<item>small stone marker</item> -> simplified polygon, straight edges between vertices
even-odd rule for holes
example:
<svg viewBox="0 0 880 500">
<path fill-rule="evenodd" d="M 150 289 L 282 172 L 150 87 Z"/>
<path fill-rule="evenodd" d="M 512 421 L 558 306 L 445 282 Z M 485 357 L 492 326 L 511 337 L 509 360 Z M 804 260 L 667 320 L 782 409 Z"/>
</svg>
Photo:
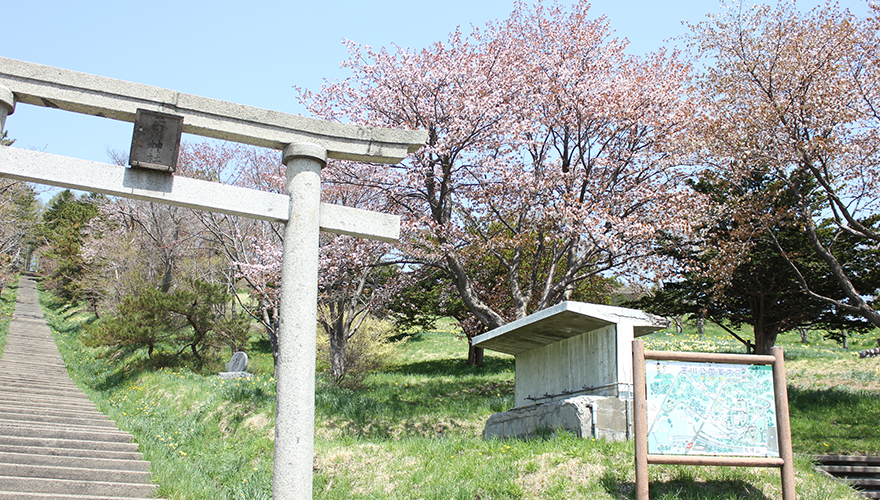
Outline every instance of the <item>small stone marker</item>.
<svg viewBox="0 0 880 500">
<path fill-rule="evenodd" d="M 246 371 L 248 363 L 247 353 L 239 351 L 234 353 L 230 361 L 226 365 L 227 372 L 220 372 L 219 375 L 222 378 L 249 378 L 254 376 L 251 374 Z"/>
</svg>

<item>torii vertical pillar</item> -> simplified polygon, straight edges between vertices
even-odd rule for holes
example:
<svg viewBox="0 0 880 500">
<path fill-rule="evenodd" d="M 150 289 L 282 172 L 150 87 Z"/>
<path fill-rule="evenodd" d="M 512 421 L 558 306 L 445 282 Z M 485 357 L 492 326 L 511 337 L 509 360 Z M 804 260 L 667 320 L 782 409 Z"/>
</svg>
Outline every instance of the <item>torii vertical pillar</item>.
<svg viewBox="0 0 880 500">
<path fill-rule="evenodd" d="M 283 150 L 283 162 L 287 168 L 286 192 L 290 198 L 289 217 L 284 232 L 279 336 L 279 354 L 277 368 L 277 398 L 273 490 L 273 499 L 311 499 L 314 455 L 315 369 L 317 313 L 316 308 L 318 287 L 321 171 L 327 160 L 327 150 L 314 144 L 299 143 L 290 145 Z"/>
<path fill-rule="evenodd" d="M 14 112 L 15 104 L 14 95 L 10 89 L 0 84 L 0 137 L 5 129 L 5 123 L 6 117 Z"/>
</svg>

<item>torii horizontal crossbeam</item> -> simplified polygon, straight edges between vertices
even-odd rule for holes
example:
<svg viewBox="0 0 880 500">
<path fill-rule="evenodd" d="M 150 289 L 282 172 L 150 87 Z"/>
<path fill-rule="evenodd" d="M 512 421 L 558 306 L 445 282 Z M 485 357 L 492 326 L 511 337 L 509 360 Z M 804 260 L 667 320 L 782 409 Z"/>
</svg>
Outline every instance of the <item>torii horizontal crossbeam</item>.
<svg viewBox="0 0 880 500">
<path fill-rule="evenodd" d="M 12 147 L 0 147 L 0 177 L 149 201 L 277 222 L 288 222 L 290 196 L 178 176 L 172 176 L 156 171 L 128 168 Z M 325 203 L 320 204 L 320 229 L 329 232 L 389 242 L 399 239 L 400 225 L 399 216 Z"/>
<path fill-rule="evenodd" d="M 14 94 L 16 102 L 65 110 L 130 122 L 134 121 L 136 110 L 140 108 L 183 116 L 183 132 L 280 150 L 292 143 L 315 143 L 326 149 L 330 158 L 379 163 L 397 163 L 423 145 L 427 137 L 427 132 L 367 127 L 331 122 L 182 93 L 176 91 L 18 60 L 0 57 L 0 84 L 9 88 Z"/>
</svg>

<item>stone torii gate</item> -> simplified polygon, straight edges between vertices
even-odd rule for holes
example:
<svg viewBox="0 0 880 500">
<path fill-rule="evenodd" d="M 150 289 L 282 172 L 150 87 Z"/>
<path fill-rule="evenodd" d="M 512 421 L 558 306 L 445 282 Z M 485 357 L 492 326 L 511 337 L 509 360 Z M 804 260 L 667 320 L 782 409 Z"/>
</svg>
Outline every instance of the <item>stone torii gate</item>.
<svg viewBox="0 0 880 500">
<path fill-rule="evenodd" d="M 399 217 L 320 202 L 320 173 L 328 158 L 381 163 L 397 163 L 424 144 L 426 132 L 373 128 L 328 122 L 176 92 L 170 90 L 0 57 L 0 133 L 17 102 L 133 122 L 139 108 L 183 117 L 182 132 L 282 150 L 282 161 L 287 167 L 287 196 L 172 175 L 152 170 L 128 168 L 11 147 L 0 147 L 0 177 L 76 189 L 285 223 L 282 268 L 274 462 L 273 497 L 277 499 L 312 499 L 314 445 L 315 349 L 319 238 L 319 230 L 385 241 L 395 241 L 400 233 Z"/>
</svg>

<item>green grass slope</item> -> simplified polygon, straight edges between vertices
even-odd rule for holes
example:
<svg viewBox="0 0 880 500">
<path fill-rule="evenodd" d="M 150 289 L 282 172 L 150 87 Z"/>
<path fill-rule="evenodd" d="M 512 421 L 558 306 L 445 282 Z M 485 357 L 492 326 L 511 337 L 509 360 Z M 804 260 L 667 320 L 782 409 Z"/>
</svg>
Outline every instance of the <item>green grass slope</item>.
<svg viewBox="0 0 880 500">
<path fill-rule="evenodd" d="M 9 325 L 13 315 L 18 286 L 17 280 L 0 291 L 0 355 L 1 357 L 5 346 Z"/>
<path fill-rule="evenodd" d="M 319 375 L 316 399 L 316 444 L 314 494 L 315 499 L 625 499 L 634 497 L 633 444 L 576 439 L 566 435 L 526 441 L 480 439 L 483 423 L 492 413 L 509 409 L 513 403 L 514 365 L 512 357 L 487 352 L 485 367 L 472 368 L 465 365 L 466 343 L 449 326 L 414 336 L 401 346 L 392 366 L 367 378 L 362 391 L 332 388 Z M 256 349 L 249 353 L 254 379 L 223 381 L 215 375 L 200 375 L 187 370 L 151 370 L 138 355 L 110 358 L 105 350 L 85 348 L 80 341 L 82 325 L 93 318 L 79 309 L 67 308 L 43 294 L 44 310 L 74 379 L 119 426 L 135 435 L 160 487 L 159 494 L 168 499 L 271 499 L 275 382 L 271 375 L 271 355 Z M 797 490 L 800 500 L 859 498 L 849 488 L 813 471 L 808 456 L 817 452 L 880 452 L 876 438 L 865 438 L 866 425 L 878 421 L 878 360 L 865 361 L 827 344 L 803 346 L 785 338 L 795 357 L 788 363 L 792 395 L 792 420 L 797 458 Z M 653 499 L 780 499 L 779 473 L 776 469 L 713 467 L 650 466 Z M 647 339 L 650 349 L 713 350 L 741 350 L 717 331 L 700 338 L 692 334 L 672 335 L 662 332 Z"/>
</svg>

